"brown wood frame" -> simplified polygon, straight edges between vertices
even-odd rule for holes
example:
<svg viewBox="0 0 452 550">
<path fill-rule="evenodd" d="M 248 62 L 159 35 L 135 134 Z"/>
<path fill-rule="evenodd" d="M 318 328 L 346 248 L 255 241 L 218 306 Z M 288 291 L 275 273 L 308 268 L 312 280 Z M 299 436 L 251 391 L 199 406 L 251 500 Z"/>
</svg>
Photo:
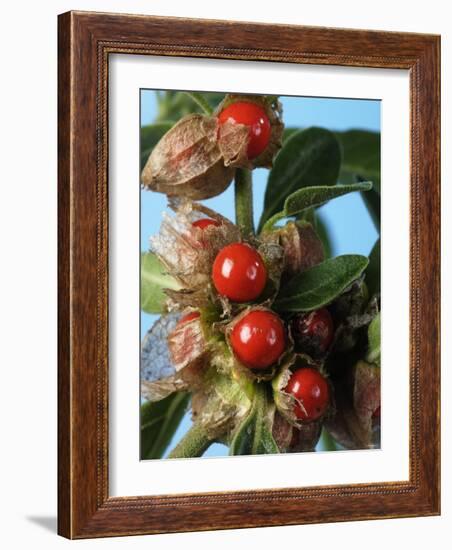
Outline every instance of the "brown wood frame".
<svg viewBox="0 0 452 550">
<path fill-rule="evenodd" d="M 431 35 L 200 20 L 81 12 L 70 12 L 59 16 L 58 176 L 59 242 L 58 392 L 59 408 L 58 532 L 63 536 L 75 538 L 297 524 L 440 514 L 440 405 L 439 336 L 440 156 L 440 37 Z M 108 149 L 108 60 L 111 53 L 179 56 L 405 69 L 410 71 L 411 135 L 410 318 L 410 480 L 405 482 L 313 487 L 151 497 L 108 497 Z"/>
</svg>

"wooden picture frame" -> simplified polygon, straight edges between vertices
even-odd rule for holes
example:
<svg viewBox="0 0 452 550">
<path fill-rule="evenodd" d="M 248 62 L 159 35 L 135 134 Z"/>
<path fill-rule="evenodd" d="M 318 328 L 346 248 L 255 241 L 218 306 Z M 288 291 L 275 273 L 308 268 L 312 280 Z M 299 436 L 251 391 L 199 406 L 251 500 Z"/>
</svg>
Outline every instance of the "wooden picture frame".
<svg viewBox="0 0 452 550">
<path fill-rule="evenodd" d="M 431 35 L 259 24 L 82 12 L 70 12 L 59 16 L 58 175 L 58 282 L 59 304 L 58 329 L 58 458 L 58 533 L 69 538 L 78 538 L 298 524 L 431 515 L 440 514 L 440 340 L 440 37 Z M 136 497 L 110 497 L 108 489 L 108 271 L 108 56 L 113 53 L 251 60 L 360 67 L 407 69 L 410 75 L 411 140 L 410 225 L 410 434 L 409 481 L 316 487 Z"/>
</svg>

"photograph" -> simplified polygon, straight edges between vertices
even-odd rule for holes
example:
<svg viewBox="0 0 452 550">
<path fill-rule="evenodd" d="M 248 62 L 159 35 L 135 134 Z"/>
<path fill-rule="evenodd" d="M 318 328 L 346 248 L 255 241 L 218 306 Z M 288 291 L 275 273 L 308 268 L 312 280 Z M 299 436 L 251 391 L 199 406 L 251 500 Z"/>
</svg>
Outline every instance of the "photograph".
<svg viewBox="0 0 452 550">
<path fill-rule="evenodd" d="M 140 188 L 140 308 L 141 359 L 135 370 L 141 378 L 137 405 L 140 409 L 140 460 L 380 449 L 380 371 L 380 320 L 382 308 L 380 293 L 380 163 L 381 101 L 374 99 L 236 94 L 232 91 L 157 90 L 141 88 L 140 93 L 139 148 L 140 182 L 128 182 Z"/>
</svg>

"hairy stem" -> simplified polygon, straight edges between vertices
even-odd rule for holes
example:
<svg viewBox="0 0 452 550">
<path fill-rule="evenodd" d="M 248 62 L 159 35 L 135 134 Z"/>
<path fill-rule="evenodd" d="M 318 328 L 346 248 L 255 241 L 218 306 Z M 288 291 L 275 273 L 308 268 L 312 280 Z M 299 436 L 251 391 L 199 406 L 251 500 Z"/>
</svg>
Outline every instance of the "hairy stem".
<svg viewBox="0 0 452 550">
<path fill-rule="evenodd" d="M 253 209 L 252 175 L 250 170 L 238 168 L 236 171 L 235 180 L 235 200 L 236 222 L 245 235 L 254 234 Z"/>
<path fill-rule="evenodd" d="M 202 456 L 212 442 L 212 440 L 208 435 L 204 427 L 198 423 L 194 423 L 189 430 L 169 455 L 168 458 L 189 458 Z"/>
<path fill-rule="evenodd" d="M 213 110 L 209 104 L 201 94 L 196 92 L 183 92 L 188 96 L 203 110 L 205 114 L 210 115 L 212 114 Z"/>
</svg>

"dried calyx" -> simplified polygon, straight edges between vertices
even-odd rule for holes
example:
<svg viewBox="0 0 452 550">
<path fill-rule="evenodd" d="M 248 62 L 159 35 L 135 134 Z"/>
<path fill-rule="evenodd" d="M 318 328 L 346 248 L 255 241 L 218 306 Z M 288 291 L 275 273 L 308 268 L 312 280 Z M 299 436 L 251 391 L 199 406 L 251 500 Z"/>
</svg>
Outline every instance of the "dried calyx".
<svg viewBox="0 0 452 550">
<path fill-rule="evenodd" d="M 180 290 L 167 289 L 168 301 L 167 306 L 169 310 L 182 309 L 186 307 L 210 307 L 214 304 L 222 313 L 223 318 L 229 318 L 248 307 L 248 303 L 232 301 L 218 290 L 212 282 L 212 274 L 216 259 L 227 246 L 242 243 L 255 251 L 265 265 L 266 277 L 265 286 L 253 302 L 269 306 L 277 294 L 284 260 L 282 247 L 278 243 L 262 242 L 257 238 L 251 238 L 245 242 L 238 227 L 222 216 L 200 204 L 178 199 L 172 199 L 169 204 L 175 212 L 174 216 L 164 214 L 160 232 L 150 239 L 151 248 L 170 275 L 174 277 L 181 286 Z M 202 228 L 195 222 L 207 219 L 214 221 Z"/>
<path fill-rule="evenodd" d="M 141 175 L 142 184 L 146 188 L 173 196 L 182 196 L 186 198 L 197 200 L 213 197 L 223 192 L 230 184 L 234 176 L 236 168 L 270 167 L 274 156 L 281 146 L 282 135 L 284 126 L 281 120 L 281 105 L 277 99 L 270 99 L 265 96 L 247 96 L 227 95 L 217 108 L 212 116 L 197 114 L 191 114 L 184 117 L 171 128 L 159 141 L 149 156 Z M 265 112 L 271 125 L 268 145 L 256 158 L 248 159 L 247 150 L 250 137 L 250 128 L 244 124 L 235 123 L 230 120 L 221 123 L 218 116 L 226 107 L 239 100 L 259 105 Z"/>
</svg>

